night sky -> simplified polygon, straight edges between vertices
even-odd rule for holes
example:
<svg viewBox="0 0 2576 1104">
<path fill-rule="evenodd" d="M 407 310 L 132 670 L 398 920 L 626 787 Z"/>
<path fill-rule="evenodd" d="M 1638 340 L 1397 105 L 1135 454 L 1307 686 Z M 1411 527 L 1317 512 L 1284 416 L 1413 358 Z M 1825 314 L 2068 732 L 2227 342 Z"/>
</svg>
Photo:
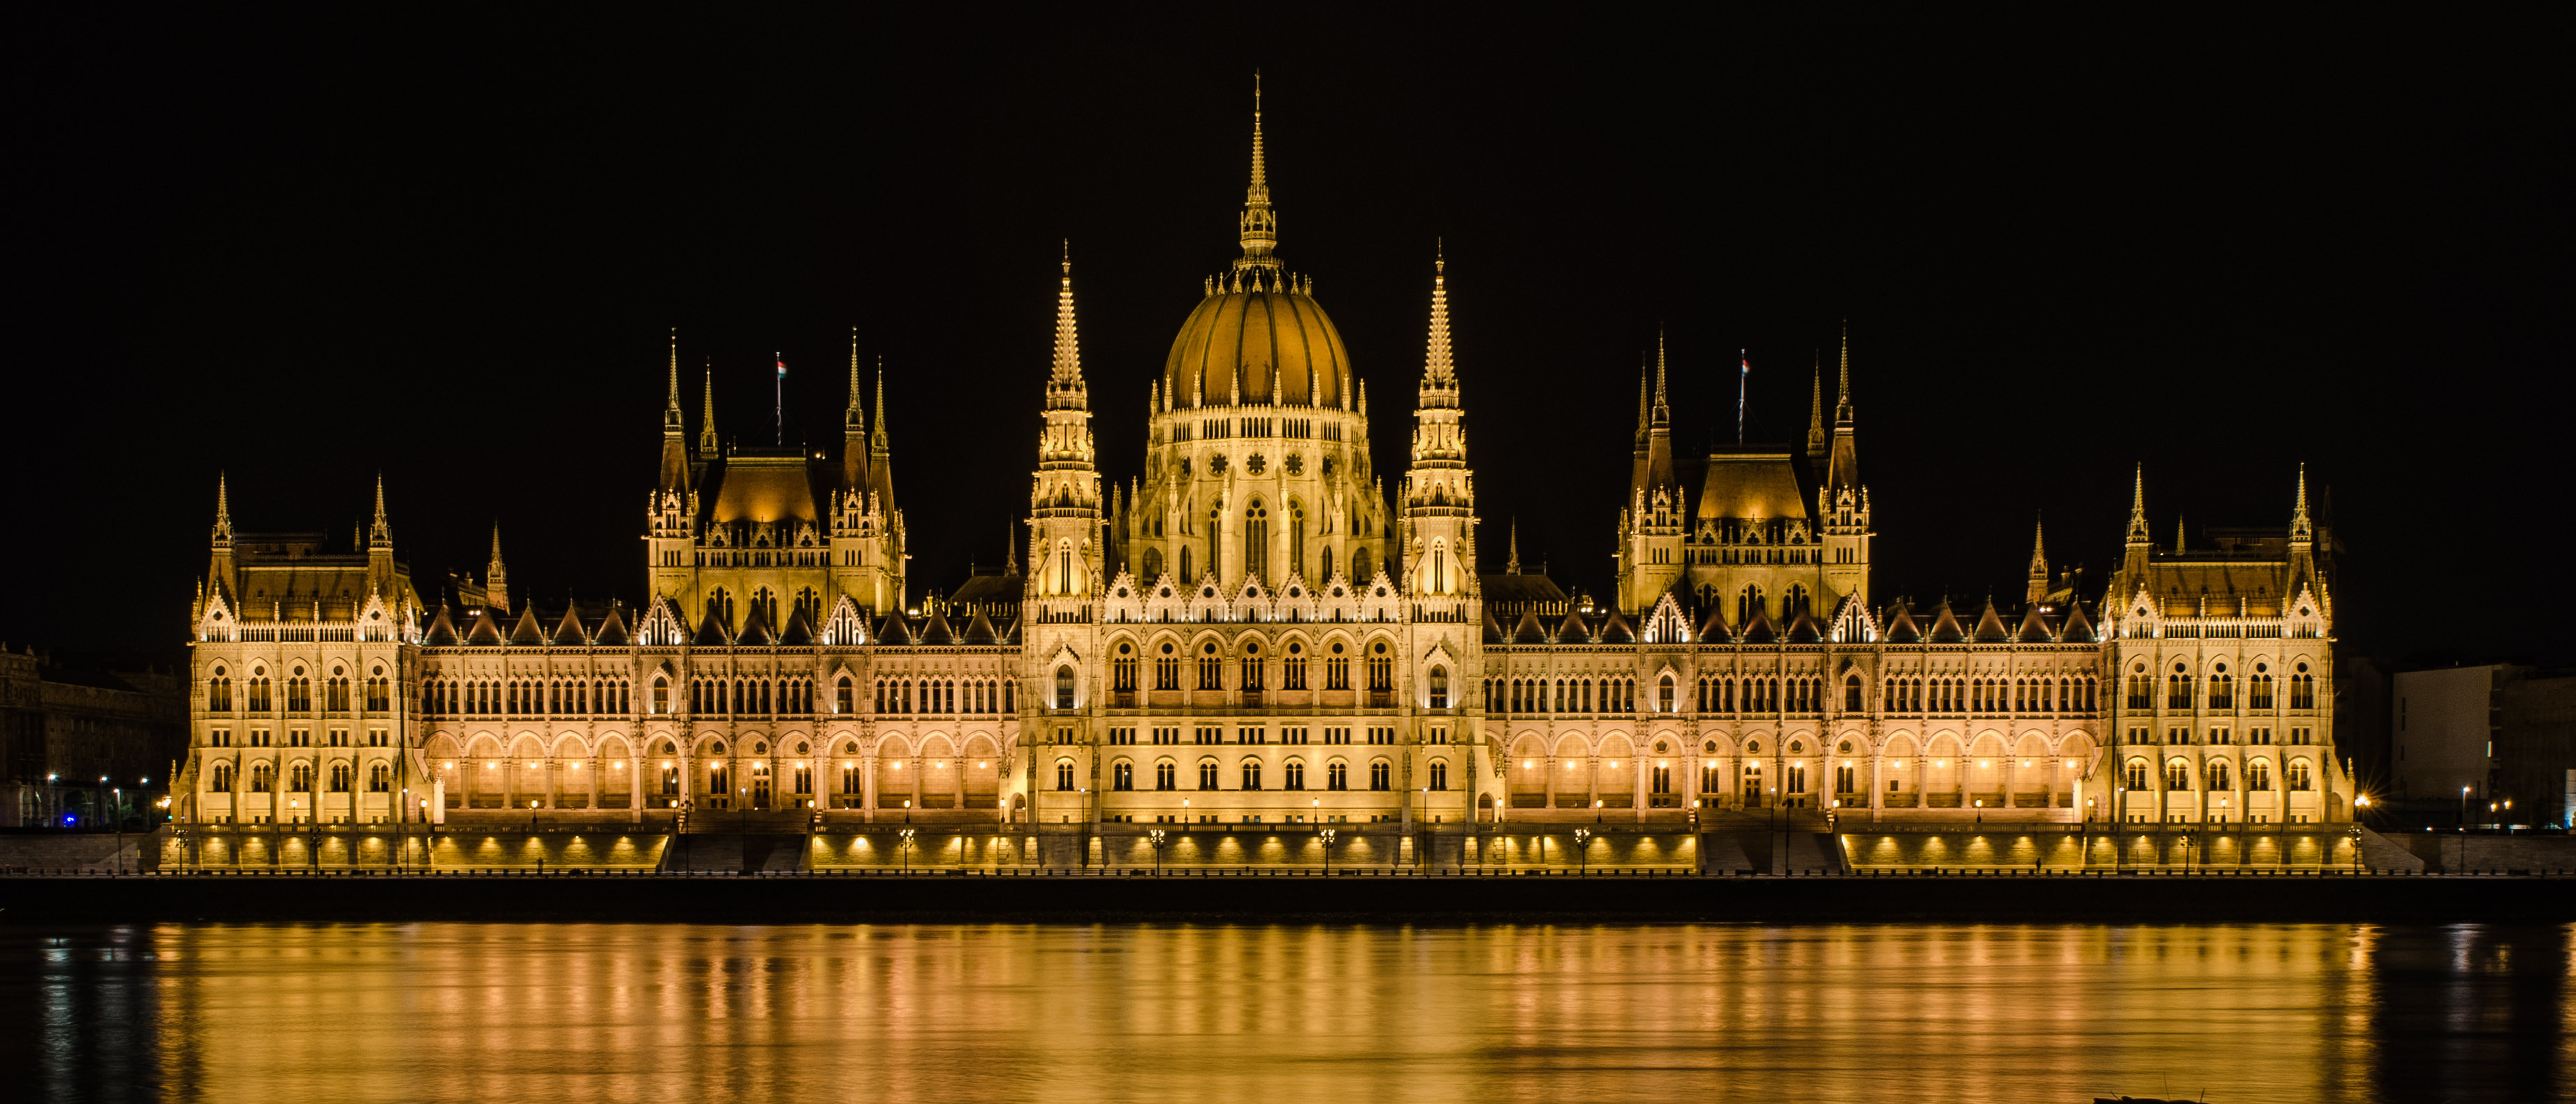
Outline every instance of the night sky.
<svg viewBox="0 0 2576 1104">
<path fill-rule="evenodd" d="M 7 34 L 7 443 L 0 640 L 70 649 L 167 649 L 181 643 L 222 469 L 244 530 L 324 530 L 345 543 L 383 472 L 399 552 L 433 598 L 448 571 L 480 570 L 497 519 L 517 595 L 639 598 L 641 506 L 654 472 L 667 329 L 677 325 L 694 434 L 699 366 L 713 361 L 720 430 L 749 444 L 771 437 L 771 352 L 784 352 L 786 436 L 836 448 L 849 332 L 886 365 L 898 498 L 910 521 L 917 596 L 994 562 L 1027 502 L 1062 240 L 1069 238 L 1104 472 L 1123 483 L 1141 469 L 1147 388 L 1206 277 L 1231 261 L 1246 172 L 1252 70 L 1262 69 L 1281 255 L 1314 280 L 1370 388 L 1378 464 L 1391 490 L 1402 470 L 1436 241 L 1444 241 L 1490 571 L 1517 517 L 1522 558 L 1595 595 L 1609 591 L 1640 352 L 1668 333 L 1679 453 L 1733 433 L 1737 348 L 1749 349 L 1752 439 L 1802 442 L 1813 361 L 1849 317 L 1862 473 L 1876 504 L 1878 596 L 2018 596 L 2034 518 L 2044 512 L 2054 561 L 2110 569 L 2141 459 L 2154 528 L 2287 524 L 2297 463 L 2333 502 L 2344 640 L 2391 659 L 2576 659 L 2554 625 L 2569 543 L 2562 379 L 2569 369 L 2571 122 L 2561 26 L 2397 22 L 2177 25 L 1882 22 L 1584 24 L 1471 10 L 1445 26 L 1392 23 L 1379 11 L 1263 6 L 1041 24 L 1010 17 L 950 24 L 639 22 L 615 7 L 475 25 L 442 10 L 406 22 L 332 12 L 17 11 Z"/>
</svg>

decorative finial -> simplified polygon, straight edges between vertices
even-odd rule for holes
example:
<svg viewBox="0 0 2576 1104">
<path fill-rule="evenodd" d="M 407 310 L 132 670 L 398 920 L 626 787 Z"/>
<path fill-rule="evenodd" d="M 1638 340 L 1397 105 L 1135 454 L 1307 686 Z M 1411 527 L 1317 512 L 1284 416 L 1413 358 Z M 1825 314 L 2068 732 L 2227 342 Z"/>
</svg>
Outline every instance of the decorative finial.
<svg viewBox="0 0 2576 1104">
<path fill-rule="evenodd" d="M 665 413 L 676 415 L 681 411 L 681 396 L 677 373 L 676 326 L 669 331 L 668 388 Z M 677 419 L 665 419 L 676 423 Z"/>
<path fill-rule="evenodd" d="M 1065 242 L 1059 293 L 1058 312 L 1050 392 L 1066 392 L 1068 398 L 1083 389 L 1079 360 L 1078 330 L 1070 276 L 1069 237 Z"/>
<path fill-rule="evenodd" d="M 2145 544 L 2151 541 L 2143 501 L 2143 463 L 2137 465 L 2133 490 L 2133 499 L 2127 533 L 2127 542 L 2133 544 Z"/>
<path fill-rule="evenodd" d="M 1439 387 L 1453 388 L 1456 382 L 1445 288 L 1445 258 L 1440 257 L 1435 249 L 1435 276 L 1423 388 L 1427 391 Z"/>
<path fill-rule="evenodd" d="M 865 425 L 860 374 L 860 360 L 857 336 L 857 328 L 854 324 L 851 328 L 850 355 L 848 369 L 848 402 L 845 412 L 845 427 L 856 429 Z"/>
<path fill-rule="evenodd" d="M 1245 207 L 1239 218 L 1239 240 L 1245 254 L 1235 262 L 1234 268 L 1239 273 L 1246 269 L 1275 269 L 1279 266 L 1273 255 L 1277 241 L 1277 218 L 1271 204 L 1266 175 L 1266 155 L 1263 129 L 1260 78 L 1256 71 L 1250 182 L 1247 188 Z"/>
<path fill-rule="evenodd" d="M 699 450 L 703 457 L 713 457 L 718 453 L 720 446 L 717 434 L 712 386 L 711 356 L 706 359 L 704 370 L 704 398 Z"/>
<path fill-rule="evenodd" d="M 390 544 L 389 525 L 385 503 L 383 478 L 380 471 L 376 482 L 373 521 L 369 531 L 369 541 L 371 545 Z"/>
<path fill-rule="evenodd" d="M 1653 408 L 1653 422 L 1658 425 L 1667 424 L 1671 418 L 1668 404 L 1666 344 L 1664 332 L 1659 326 L 1655 368 L 1655 382 Z"/>
<path fill-rule="evenodd" d="M 882 354 L 877 357 L 877 372 L 875 400 L 875 419 L 871 437 L 871 453 L 877 455 L 886 455 L 889 451 L 887 407 L 884 392 L 885 373 Z"/>
<path fill-rule="evenodd" d="M 228 509 L 228 480 L 226 474 L 219 471 L 218 501 L 217 516 L 214 523 L 213 536 L 218 541 L 230 541 L 233 535 L 233 528 Z"/>
</svg>

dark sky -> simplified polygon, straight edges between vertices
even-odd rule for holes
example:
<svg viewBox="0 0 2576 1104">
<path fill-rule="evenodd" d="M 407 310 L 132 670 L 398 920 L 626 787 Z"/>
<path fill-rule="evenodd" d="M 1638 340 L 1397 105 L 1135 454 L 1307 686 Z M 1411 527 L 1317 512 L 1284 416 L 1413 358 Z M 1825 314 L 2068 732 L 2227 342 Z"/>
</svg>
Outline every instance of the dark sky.
<svg viewBox="0 0 2576 1104">
<path fill-rule="evenodd" d="M 1469 10 L 1440 25 L 1390 22 L 1381 10 L 1261 7 L 1258 19 L 1197 8 L 1050 25 L 1003 17 L 935 26 L 847 21 L 640 22 L 612 7 L 476 24 L 442 10 L 405 22 L 334 12 L 17 11 L 7 34 L 7 438 L 0 640 L 86 649 L 179 642 L 222 469 L 243 528 L 351 530 L 383 472 L 400 550 L 424 586 L 480 564 L 496 518 L 520 594 L 637 597 L 668 327 L 679 326 L 694 415 L 697 366 L 713 358 L 721 428 L 749 442 L 770 434 L 770 352 L 785 352 L 788 435 L 820 443 L 836 436 L 848 329 L 887 364 L 898 487 L 922 585 L 952 587 L 1025 512 L 1061 239 L 1069 238 L 1106 471 L 1123 481 L 1141 466 L 1147 385 L 1207 275 L 1230 261 L 1246 166 L 1251 70 L 1263 69 L 1282 255 L 1314 280 L 1370 386 L 1380 469 L 1400 473 L 1436 241 L 1445 239 L 1482 513 L 1571 586 L 1607 590 L 1640 352 L 1667 330 L 1683 451 L 1732 426 L 1736 349 L 1750 349 L 1753 437 L 1794 441 L 1804 432 L 1811 358 L 1850 317 L 1863 475 L 1875 496 L 1879 594 L 2016 594 L 2038 513 L 2057 561 L 2109 567 L 2141 459 L 2156 527 L 2285 524 L 2298 462 L 2332 503 L 2344 551 L 2338 625 L 2348 642 L 2391 656 L 2571 658 L 2551 611 L 2569 547 L 2561 379 L 2569 368 L 2571 136 L 2565 28 L 2542 22 L 2215 23 L 1643 22 L 1615 26 Z"/>
</svg>

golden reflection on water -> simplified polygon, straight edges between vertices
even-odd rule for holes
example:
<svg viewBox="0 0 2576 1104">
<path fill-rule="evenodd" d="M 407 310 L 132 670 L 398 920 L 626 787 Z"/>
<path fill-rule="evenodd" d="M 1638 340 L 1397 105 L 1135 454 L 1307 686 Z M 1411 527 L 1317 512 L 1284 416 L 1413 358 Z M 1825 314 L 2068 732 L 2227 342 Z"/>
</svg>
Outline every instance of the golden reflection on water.
<svg viewBox="0 0 2576 1104">
<path fill-rule="evenodd" d="M 2379 931 L 2365 927 L 1505 926 L 1450 928 L 1311 926 L 752 926 L 426 924 L 271 926 L 174 925 L 135 932 L 137 1038 L 166 1100 L 913 1101 L 1455 1101 L 1760 1100 L 2085 1101 L 2099 1095 L 2206 1095 L 2214 1101 L 2396 1099 L 2375 1087 L 2389 1075 Z M 2546 929 L 2530 948 L 2480 951 L 2452 928 L 2406 937 L 2435 972 L 2477 974 L 2479 954 L 2541 957 L 2546 995 L 2517 997 L 2549 1034 L 2540 1076 L 2557 1085 L 2566 1061 L 2566 932 Z M 48 1052 L 45 1064 L 116 1061 L 117 1055 Z"/>
</svg>

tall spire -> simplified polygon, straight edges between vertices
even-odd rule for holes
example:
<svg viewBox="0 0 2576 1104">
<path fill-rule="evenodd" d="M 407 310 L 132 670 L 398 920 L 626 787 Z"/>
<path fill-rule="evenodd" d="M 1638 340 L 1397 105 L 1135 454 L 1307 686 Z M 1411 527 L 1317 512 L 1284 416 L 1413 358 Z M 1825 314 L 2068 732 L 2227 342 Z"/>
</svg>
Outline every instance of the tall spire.
<svg viewBox="0 0 2576 1104">
<path fill-rule="evenodd" d="M 2290 535 L 2291 541 L 2306 542 L 2314 539 L 2305 480 L 2304 463 L 2300 463 L 2298 472 L 2296 496 Z"/>
<path fill-rule="evenodd" d="M 1266 159 L 1263 133 L 1260 76 L 1256 70 L 1250 183 L 1247 189 L 1245 207 L 1239 218 L 1240 241 L 1244 254 L 1233 266 L 1238 275 L 1248 269 L 1279 271 L 1280 265 L 1273 254 L 1277 241 L 1277 217 L 1272 207 L 1266 175 Z"/>
<path fill-rule="evenodd" d="M 1659 327 L 1655 366 L 1655 379 L 1652 421 L 1655 427 L 1669 426 L 1670 410 L 1668 403 L 1666 342 L 1663 331 Z"/>
<path fill-rule="evenodd" d="M 391 540 L 384 495 L 384 486 L 382 476 L 379 472 L 375 490 L 373 519 L 369 532 L 369 547 L 390 547 Z"/>
<path fill-rule="evenodd" d="M 2049 569 L 2044 550 L 2044 526 L 2035 518 L 2034 545 L 2027 575 L 2026 601 L 2034 604 L 2044 601 L 2048 593 Z"/>
<path fill-rule="evenodd" d="M 1642 456 L 1651 424 L 1651 361 L 1641 352 L 1640 371 L 1640 384 L 1636 436 L 1637 451 Z"/>
<path fill-rule="evenodd" d="M 1506 574 L 1517 575 L 1521 574 L 1520 562 L 1517 549 L 1517 520 L 1515 516 L 1509 529 Z"/>
<path fill-rule="evenodd" d="M 875 404 L 875 421 L 871 436 L 871 453 L 875 456 L 884 456 L 889 450 L 886 402 L 884 392 L 884 370 L 881 355 L 877 365 Z"/>
<path fill-rule="evenodd" d="M 2127 544 L 2140 545 L 2152 543 L 2143 503 L 2143 463 L 2137 466 L 2133 490 L 2133 498 L 2126 538 Z"/>
<path fill-rule="evenodd" d="M 2176 538 L 2173 551 L 2178 554 L 2182 553 L 2184 549 L 2186 528 L 2184 515 L 2178 514 L 2176 526 Z"/>
<path fill-rule="evenodd" d="M 229 543 L 233 537 L 233 525 L 229 516 L 227 476 L 219 471 L 217 512 L 213 527 L 213 540 L 220 543 Z"/>
<path fill-rule="evenodd" d="M 666 404 L 663 421 L 667 432 L 684 432 L 680 388 L 677 372 L 676 327 L 671 327 L 669 340 L 668 385 Z"/>
<path fill-rule="evenodd" d="M 492 608 L 505 613 L 510 609 L 506 579 L 506 571 L 501 551 L 499 526 L 496 520 L 493 529 L 491 555 L 487 567 L 486 594 L 487 604 Z"/>
<path fill-rule="evenodd" d="M 1848 323 L 1846 319 L 1843 324 L 1841 337 L 1838 400 L 1835 417 L 1838 425 L 1850 422 L 1853 417 L 1850 388 L 1850 376 Z"/>
<path fill-rule="evenodd" d="M 1424 383 L 1425 390 L 1441 385 L 1448 385 L 1454 391 L 1456 376 L 1452 355 L 1450 327 L 1445 287 L 1445 253 L 1435 244 L 1435 279 L 1433 291 Z"/>
<path fill-rule="evenodd" d="M 709 358 L 704 375 L 704 405 L 699 445 L 699 453 L 702 460 L 715 458 L 720 450 L 719 440 L 716 429 L 715 408 L 713 399 L 711 358 Z"/>
<path fill-rule="evenodd" d="M 845 427 L 866 427 L 868 423 L 868 413 L 858 400 L 858 327 L 850 327 L 850 408 L 840 411 L 840 426 Z"/>
<path fill-rule="evenodd" d="M 1077 323 L 1070 274 L 1069 239 L 1065 239 L 1061 269 L 1052 375 L 1050 386 L 1051 399 L 1056 392 L 1076 393 L 1085 390 L 1080 367 Z"/>
</svg>

